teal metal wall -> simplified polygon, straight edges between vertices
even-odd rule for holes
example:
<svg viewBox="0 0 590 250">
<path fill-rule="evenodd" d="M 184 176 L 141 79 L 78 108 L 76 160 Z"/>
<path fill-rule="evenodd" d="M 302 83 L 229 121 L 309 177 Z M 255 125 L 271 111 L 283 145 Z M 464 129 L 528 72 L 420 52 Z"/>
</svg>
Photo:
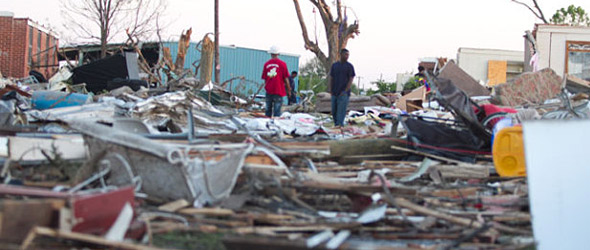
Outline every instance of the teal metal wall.
<svg viewBox="0 0 590 250">
<path fill-rule="evenodd" d="M 220 46 L 220 82 L 224 82 L 234 77 L 244 76 L 246 80 L 234 80 L 231 85 L 227 84 L 227 89 L 237 94 L 244 96 L 249 96 L 255 93 L 264 82 L 261 78 L 263 65 L 270 57 L 266 50 L 261 50 L 248 48 L 229 46 Z M 198 65 L 201 55 L 199 51 L 196 47 L 198 43 L 191 43 L 185 59 L 185 68 L 189 68 L 194 71 L 194 67 L 192 64 Z M 278 56 L 287 64 L 289 72 L 294 71 L 299 71 L 299 56 L 287 54 Z M 178 50 L 178 44 L 175 42 L 167 42 L 163 44 L 170 49 L 173 60 L 175 60 Z M 260 94 L 265 93 L 263 88 Z M 296 80 L 296 87 L 298 87 L 298 83 Z"/>
</svg>

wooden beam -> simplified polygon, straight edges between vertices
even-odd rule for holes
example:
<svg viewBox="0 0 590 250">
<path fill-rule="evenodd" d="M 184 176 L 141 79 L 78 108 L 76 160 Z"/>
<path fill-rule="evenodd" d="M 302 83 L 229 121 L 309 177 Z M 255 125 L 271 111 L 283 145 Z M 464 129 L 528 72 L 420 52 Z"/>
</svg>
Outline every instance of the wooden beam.
<svg viewBox="0 0 590 250">
<path fill-rule="evenodd" d="M 184 199 L 180 199 L 172 202 L 167 203 L 158 207 L 159 210 L 169 212 L 175 212 L 180 209 L 184 208 L 190 205 L 190 203 Z"/>
<path fill-rule="evenodd" d="M 465 162 L 460 161 L 436 155 L 418 151 L 416 150 L 409 149 L 409 148 L 392 145 L 391 148 L 397 150 L 427 157 L 437 160 L 438 160 L 450 163 L 461 164 L 465 164 Z"/>
<path fill-rule="evenodd" d="M 181 210 L 178 212 L 182 214 L 193 215 L 199 215 L 218 216 L 229 216 L 234 214 L 233 210 L 220 208 L 186 208 Z"/>
</svg>

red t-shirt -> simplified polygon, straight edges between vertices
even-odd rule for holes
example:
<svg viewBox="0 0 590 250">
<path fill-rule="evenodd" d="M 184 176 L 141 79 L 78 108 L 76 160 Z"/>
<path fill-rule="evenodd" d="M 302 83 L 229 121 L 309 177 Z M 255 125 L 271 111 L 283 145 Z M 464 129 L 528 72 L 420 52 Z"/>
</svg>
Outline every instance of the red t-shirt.
<svg viewBox="0 0 590 250">
<path fill-rule="evenodd" d="M 278 95 L 282 96 L 286 96 L 285 84 L 285 80 L 289 75 L 286 63 L 278 58 L 273 58 L 265 63 L 262 74 L 262 77 L 265 81 L 265 87 L 266 93 Z"/>
</svg>

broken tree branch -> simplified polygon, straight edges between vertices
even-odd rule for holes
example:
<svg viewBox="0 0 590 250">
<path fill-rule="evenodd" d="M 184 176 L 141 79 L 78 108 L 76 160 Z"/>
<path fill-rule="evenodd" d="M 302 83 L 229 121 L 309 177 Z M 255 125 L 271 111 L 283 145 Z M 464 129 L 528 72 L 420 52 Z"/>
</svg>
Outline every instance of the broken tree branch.
<svg viewBox="0 0 590 250">
<path fill-rule="evenodd" d="M 530 10 L 535 16 L 541 20 L 546 24 L 550 23 L 546 20 L 546 19 L 536 0 L 532 0 L 534 4 L 534 6 L 538 12 L 538 13 L 531 7 L 527 4 L 519 1 L 517 0 L 511 0 L 511 1 L 524 6 Z"/>
</svg>

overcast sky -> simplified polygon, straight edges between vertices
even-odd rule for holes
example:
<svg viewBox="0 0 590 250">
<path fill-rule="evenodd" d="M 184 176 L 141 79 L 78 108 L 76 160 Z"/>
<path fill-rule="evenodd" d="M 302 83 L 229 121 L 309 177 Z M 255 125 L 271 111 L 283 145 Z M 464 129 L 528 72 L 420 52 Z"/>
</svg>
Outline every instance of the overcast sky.
<svg viewBox="0 0 590 250">
<path fill-rule="evenodd" d="M 343 4 L 349 7 L 348 16 L 349 20 L 359 19 L 360 35 L 348 42 L 348 48 L 351 52 L 350 61 L 355 67 L 357 76 L 362 77 L 361 81 L 366 87 L 381 76 L 388 81 L 395 81 L 396 73 L 415 72 L 420 58 L 439 57 L 456 58 L 457 50 L 462 47 L 512 50 L 523 51 L 524 44 L 522 36 L 526 30 L 531 30 L 535 24 L 540 22 L 527 8 L 507 0 L 342 0 Z M 292 0 L 220 0 L 220 44 L 225 45 L 233 45 L 267 50 L 272 45 L 278 45 L 282 51 L 300 55 L 300 65 L 312 58 L 314 54 L 305 50 L 300 28 Z M 170 38 L 177 37 L 183 29 L 193 28 L 193 40 L 200 40 L 206 33 L 213 32 L 214 0 L 170 0 L 165 19 L 172 23 L 166 29 L 166 36 Z M 60 0 L 0 0 L 0 10 L 13 12 L 16 17 L 28 17 L 42 24 L 49 25 L 62 32 L 62 20 L 60 16 Z M 316 30 L 320 45 L 326 50 L 323 28 L 319 15 L 315 24 L 311 2 L 304 0 L 299 0 L 312 38 Z M 557 9 L 572 4 L 583 7 L 586 11 L 590 11 L 590 0 L 537 0 L 548 20 Z M 533 2 L 528 0 L 522 2 Z"/>
</svg>

